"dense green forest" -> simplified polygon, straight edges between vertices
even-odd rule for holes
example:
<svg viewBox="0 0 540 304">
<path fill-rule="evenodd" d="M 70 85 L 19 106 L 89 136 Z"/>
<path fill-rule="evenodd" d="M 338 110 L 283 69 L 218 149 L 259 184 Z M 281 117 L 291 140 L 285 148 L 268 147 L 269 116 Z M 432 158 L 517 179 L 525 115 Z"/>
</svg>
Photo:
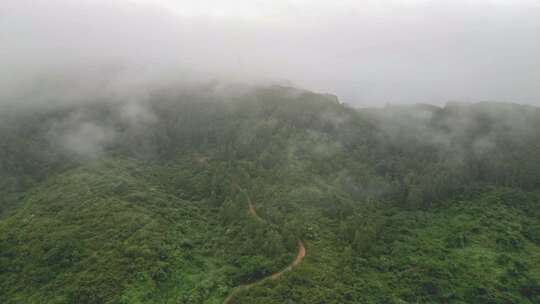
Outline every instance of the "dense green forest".
<svg viewBox="0 0 540 304">
<path fill-rule="evenodd" d="M 540 108 L 507 103 L 449 103 L 443 107 L 427 105 L 387 106 L 383 108 L 356 109 L 339 102 L 336 97 L 286 87 L 228 88 L 213 84 L 187 88 L 158 89 L 141 100 L 96 99 L 80 102 L 13 103 L 0 109 L 0 303 L 123 303 L 221 303 L 239 285 L 261 282 L 234 295 L 230 304 L 445 303 L 540 303 Z M 288 266 L 297 254 L 299 239 L 305 244 L 306 254 L 302 262 L 278 278 L 260 281 Z M 257 209 L 257 217 L 249 213 L 249 202 Z"/>
</svg>

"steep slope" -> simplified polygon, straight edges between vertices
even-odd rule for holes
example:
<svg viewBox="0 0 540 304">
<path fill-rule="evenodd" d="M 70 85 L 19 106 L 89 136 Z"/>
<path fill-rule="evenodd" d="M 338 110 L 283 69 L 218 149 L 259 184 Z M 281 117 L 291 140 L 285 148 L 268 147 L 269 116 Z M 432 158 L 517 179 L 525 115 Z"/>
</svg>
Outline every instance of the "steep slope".
<svg viewBox="0 0 540 304">
<path fill-rule="evenodd" d="M 0 112 L 0 292 L 1 303 L 222 303 L 234 287 L 256 282 L 282 270 L 297 256 L 298 239 L 310 250 L 304 261 L 274 280 L 266 280 L 233 298 L 230 303 L 431 303 L 487 303 L 510 302 L 533 303 L 540 301 L 540 217 L 538 213 L 540 182 L 540 113 L 537 108 L 508 104 L 450 104 L 443 108 L 422 105 L 356 110 L 337 102 L 334 97 L 283 87 L 257 88 L 229 95 L 213 87 L 155 92 L 145 102 L 102 101 Z M 247 213 L 250 199 L 256 202 L 256 212 L 264 222 Z"/>
</svg>

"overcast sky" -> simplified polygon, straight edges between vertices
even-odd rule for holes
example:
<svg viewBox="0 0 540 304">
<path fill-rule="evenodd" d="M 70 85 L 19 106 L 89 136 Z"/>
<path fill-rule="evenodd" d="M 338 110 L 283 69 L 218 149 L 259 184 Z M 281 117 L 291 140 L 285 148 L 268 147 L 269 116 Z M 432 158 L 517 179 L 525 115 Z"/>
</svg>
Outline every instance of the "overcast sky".
<svg viewBox="0 0 540 304">
<path fill-rule="evenodd" d="M 111 67 L 120 66 L 154 81 L 173 76 L 189 79 L 214 79 L 237 82 L 258 83 L 287 83 L 314 91 L 335 93 L 343 101 L 358 106 L 422 102 L 441 104 L 449 100 L 469 101 L 498 100 L 540 105 L 540 0 L 403 0 L 312 0 L 196 0 L 2 0 L 0 6 L 0 92 L 14 89 L 23 81 L 38 76 L 58 75 L 66 71 L 91 69 L 95 73 L 110 73 Z"/>
</svg>

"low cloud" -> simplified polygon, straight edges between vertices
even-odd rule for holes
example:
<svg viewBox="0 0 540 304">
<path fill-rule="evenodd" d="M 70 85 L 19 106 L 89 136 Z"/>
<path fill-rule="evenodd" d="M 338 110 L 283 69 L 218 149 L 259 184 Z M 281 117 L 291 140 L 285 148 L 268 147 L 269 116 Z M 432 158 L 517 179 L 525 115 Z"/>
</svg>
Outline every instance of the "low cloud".
<svg viewBox="0 0 540 304">
<path fill-rule="evenodd" d="M 91 122 L 76 122 L 72 123 L 65 123 L 61 125 L 57 125 L 50 130 L 49 139 L 53 145 L 57 145 L 66 152 L 78 158 L 83 158 L 85 159 L 98 157 L 102 155 L 107 145 L 112 143 L 115 138 L 115 134 L 114 130 Z"/>
<path fill-rule="evenodd" d="M 483 100 L 501 100 L 539 104 L 540 90 L 536 80 L 540 78 L 540 39 L 540 12 L 538 2 L 525 0 L 509 1 L 486 0 L 441 2 L 429 0 L 417 1 L 343 1 L 331 4 L 327 1 L 236 1 L 219 2 L 204 0 L 198 2 L 179 0 L 77 0 L 6 0 L 0 13 L 0 102 L 15 99 L 19 102 L 31 91 L 39 94 L 44 101 L 48 95 L 35 92 L 41 82 L 51 86 L 57 78 L 69 78 L 71 85 L 62 88 L 70 99 L 83 99 L 109 92 L 104 86 L 121 71 L 123 79 L 130 79 L 123 85 L 177 81 L 208 81 L 258 83 L 285 83 L 320 92 L 336 93 L 344 102 L 358 106 L 377 106 L 386 103 L 407 103 L 424 102 L 441 104 L 448 100 L 476 101 Z M 91 78 L 70 79 L 73 71 Z"/>
</svg>

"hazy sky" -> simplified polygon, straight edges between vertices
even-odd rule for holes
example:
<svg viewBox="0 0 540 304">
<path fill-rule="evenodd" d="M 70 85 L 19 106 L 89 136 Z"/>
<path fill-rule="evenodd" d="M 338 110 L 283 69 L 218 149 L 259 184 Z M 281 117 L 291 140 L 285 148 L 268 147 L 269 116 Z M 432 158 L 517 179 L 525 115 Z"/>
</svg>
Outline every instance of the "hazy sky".
<svg viewBox="0 0 540 304">
<path fill-rule="evenodd" d="M 335 93 L 343 101 L 359 106 L 399 103 L 427 102 L 439 104 L 449 100 L 472 101 L 491 100 L 510 101 L 540 105 L 540 0 L 406 0 L 402 1 L 392 0 L 267 0 L 195 1 L 173 0 L 2 0 L 0 6 L 0 92 L 12 90 L 33 77 L 60 77 L 66 71 L 90 71 L 105 78 L 119 67 L 127 68 L 132 76 L 158 82 L 168 77 L 191 79 L 216 79 L 230 81 L 264 83 L 270 82 L 285 83 L 317 91 Z"/>
</svg>

